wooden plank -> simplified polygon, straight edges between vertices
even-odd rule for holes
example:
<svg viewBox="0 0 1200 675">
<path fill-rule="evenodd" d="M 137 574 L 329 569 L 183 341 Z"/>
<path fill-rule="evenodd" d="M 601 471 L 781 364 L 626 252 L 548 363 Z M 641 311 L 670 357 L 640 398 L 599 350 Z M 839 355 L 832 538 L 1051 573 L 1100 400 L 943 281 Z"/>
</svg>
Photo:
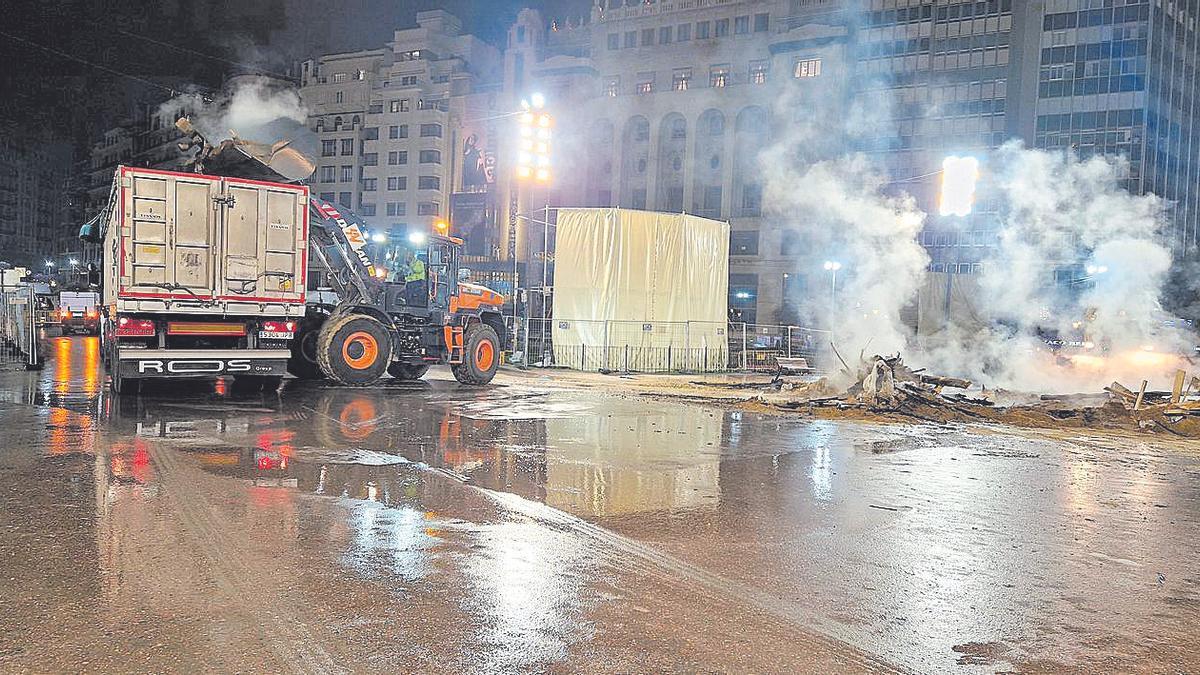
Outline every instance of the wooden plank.
<svg viewBox="0 0 1200 675">
<path fill-rule="evenodd" d="M 1135 412 L 1139 410 L 1142 404 L 1146 391 L 1148 384 L 1148 380 L 1143 380 L 1133 408 Z"/>
<path fill-rule="evenodd" d="M 1170 401 L 1172 404 L 1177 403 L 1181 400 L 1186 376 L 1186 372 L 1181 369 L 1176 371 L 1174 379 Z"/>
</svg>

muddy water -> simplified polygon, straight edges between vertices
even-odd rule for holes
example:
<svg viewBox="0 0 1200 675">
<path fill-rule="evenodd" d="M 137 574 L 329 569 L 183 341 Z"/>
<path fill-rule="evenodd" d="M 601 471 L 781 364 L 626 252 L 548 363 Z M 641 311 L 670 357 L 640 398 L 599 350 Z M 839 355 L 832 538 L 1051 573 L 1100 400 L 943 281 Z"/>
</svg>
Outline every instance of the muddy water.
<svg viewBox="0 0 1200 675">
<path fill-rule="evenodd" d="M 605 393 L 540 389 L 516 377 L 481 392 L 441 379 L 358 390 L 289 381 L 279 394 L 239 397 L 212 383 L 152 387 L 135 398 L 111 399 L 104 390 L 94 339 L 62 339 L 50 343 L 51 362 L 41 374 L 0 373 L 0 592 L 14 602 L 0 618 L 0 669 L 298 670 L 806 670 L 813 671 L 1001 669 L 1196 670 L 1200 615 L 1200 454 L 1193 448 L 1143 440 L 1085 437 L 1048 439 L 993 430 L 842 424 L 630 399 Z"/>
</svg>

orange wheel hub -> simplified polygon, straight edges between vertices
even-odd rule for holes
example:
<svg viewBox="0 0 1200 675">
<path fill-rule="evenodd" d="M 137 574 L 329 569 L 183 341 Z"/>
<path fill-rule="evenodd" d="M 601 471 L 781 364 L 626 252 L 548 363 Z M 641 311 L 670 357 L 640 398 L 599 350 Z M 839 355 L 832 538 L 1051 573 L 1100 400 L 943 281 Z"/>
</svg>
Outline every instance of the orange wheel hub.
<svg viewBox="0 0 1200 675">
<path fill-rule="evenodd" d="M 364 370 L 375 364 L 379 355 L 379 346 L 375 337 L 367 331 L 357 331 L 348 336 L 342 346 L 342 357 L 347 365 L 357 370 Z"/>
<path fill-rule="evenodd" d="M 474 351 L 474 360 L 476 365 L 480 370 L 485 371 L 490 370 L 495 359 L 495 350 L 491 340 L 482 340 L 476 347 Z"/>
</svg>

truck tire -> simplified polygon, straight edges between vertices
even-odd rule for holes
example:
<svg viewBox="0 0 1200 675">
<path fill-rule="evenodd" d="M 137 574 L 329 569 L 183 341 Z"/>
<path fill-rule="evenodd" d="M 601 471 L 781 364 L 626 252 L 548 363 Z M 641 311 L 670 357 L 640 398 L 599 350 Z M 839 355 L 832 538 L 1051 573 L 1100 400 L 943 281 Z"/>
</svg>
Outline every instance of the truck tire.
<svg viewBox="0 0 1200 675">
<path fill-rule="evenodd" d="M 498 367 L 501 352 L 499 339 L 494 329 L 486 324 L 476 323 L 468 327 L 464 340 L 464 358 L 461 364 L 452 365 L 452 371 L 455 377 L 460 383 L 478 386 L 489 383 L 493 378 Z"/>
<path fill-rule="evenodd" d="M 324 375 L 318 362 L 318 357 L 317 353 L 321 324 L 306 320 L 301 325 L 297 337 L 293 340 L 291 348 L 291 357 L 288 362 L 288 372 L 300 379 L 310 380 L 323 379 Z"/>
<path fill-rule="evenodd" d="M 394 362 L 388 366 L 387 372 L 393 377 L 399 380 L 410 381 L 417 380 L 423 377 L 429 369 L 429 365 L 417 365 L 407 364 L 400 362 Z"/>
<path fill-rule="evenodd" d="M 341 384 L 352 386 L 365 386 L 375 383 L 383 376 L 391 359 L 391 337 L 387 328 L 375 318 L 360 314 L 351 314 L 326 322 L 318 334 L 317 349 L 318 364 L 325 376 Z"/>
</svg>

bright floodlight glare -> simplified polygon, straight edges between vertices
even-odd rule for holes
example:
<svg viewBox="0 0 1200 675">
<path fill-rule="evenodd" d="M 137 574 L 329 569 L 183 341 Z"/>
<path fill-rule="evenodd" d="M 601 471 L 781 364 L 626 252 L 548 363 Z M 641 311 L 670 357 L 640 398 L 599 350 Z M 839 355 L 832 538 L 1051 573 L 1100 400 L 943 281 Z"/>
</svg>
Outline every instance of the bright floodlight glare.
<svg viewBox="0 0 1200 675">
<path fill-rule="evenodd" d="M 976 184 L 979 176 L 978 161 L 975 157 L 948 156 L 943 160 L 942 181 L 939 210 L 942 216 L 953 215 L 963 217 L 971 212 L 975 198 Z"/>
<path fill-rule="evenodd" d="M 740 292 L 736 293 L 735 297 L 739 299 L 748 299 L 750 296 L 748 292 Z"/>
<path fill-rule="evenodd" d="M 56 264 L 52 261 L 48 260 L 46 261 L 45 262 L 45 266 L 50 267 L 52 267 Z"/>
<path fill-rule="evenodd" d="M 427 239 L 426 235 L 423 232 L 415 231 L 408 235 L 409 242 L 415 245 L 423 245 Z"/>
<path fill-rule="evenodd" d="M 376 243 L 382 243 L 386 242 L 388 238 L 386 234 L 381 232 L 376 232 L 371 236 L 371 240 Z"/>
<path fill-rule="evenodd" d="M 539 109 L 544 107 L 545 103 L 545 97 L 540 93 L 533 93 L 530 100 L 533 107 Z"/>
<path fill-rule="evenodd" d="M 830 271 L 836 271 L 841 269 L 842 265 L 840 262 L 834 261 L 825 261 L 823 266 L 825 270 Z"/>
</svg>

